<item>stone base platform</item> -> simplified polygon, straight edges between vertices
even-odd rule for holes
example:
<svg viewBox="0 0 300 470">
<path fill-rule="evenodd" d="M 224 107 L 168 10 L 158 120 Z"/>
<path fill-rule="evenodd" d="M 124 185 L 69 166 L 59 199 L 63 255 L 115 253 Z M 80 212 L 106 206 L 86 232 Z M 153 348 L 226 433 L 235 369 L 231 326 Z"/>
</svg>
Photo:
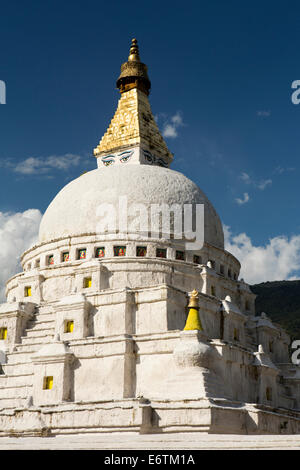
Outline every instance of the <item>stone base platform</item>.
<svg viewBox="0 0 300 470">
<path fill-rule="evenodd" d="M 70 434 L 68 435 L 103 433 L 119 433 L 141 435 L 152 434 L 150 435 L 189 432 L 220 434 L 300 434 L 300 413 L 258 405 L 213 399 L 173 400 L 148 400 L 144 398 L 82 403 L 78 402 L 74 403 L 66 402 L 60 405 L 33 407 L 5 410 L 0 410 L 0 437 L 26 437 L 24 436 L 46 437 Z"/>
</svg>

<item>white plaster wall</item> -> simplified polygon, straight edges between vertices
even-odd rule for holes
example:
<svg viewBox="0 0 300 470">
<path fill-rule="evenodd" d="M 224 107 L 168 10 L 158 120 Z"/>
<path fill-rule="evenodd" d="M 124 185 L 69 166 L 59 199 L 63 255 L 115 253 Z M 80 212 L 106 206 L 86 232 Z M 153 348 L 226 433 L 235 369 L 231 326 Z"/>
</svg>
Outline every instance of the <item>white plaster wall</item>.
<svg viewBox="0 0 300 470">
<path fill-rule="evenodd" d="M 110 400 L 123 398 L 124 386 L 124 356 L 111 356 L 103 358 L 99 357 L 83 358 L 78 359 L 77 365 L 74 371 L 74 401 L 93 401 Z"/>
</svg>

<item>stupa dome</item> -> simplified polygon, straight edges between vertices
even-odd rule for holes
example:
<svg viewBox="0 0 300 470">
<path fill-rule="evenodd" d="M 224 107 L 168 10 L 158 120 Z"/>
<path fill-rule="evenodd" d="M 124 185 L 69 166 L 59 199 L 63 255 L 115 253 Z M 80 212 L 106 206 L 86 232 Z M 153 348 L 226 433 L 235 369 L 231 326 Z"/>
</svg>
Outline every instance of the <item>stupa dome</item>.
<svg viewBox="0 0 300 470">
<path fill-rule="evenodd" d="M 84 174 L 64 187 L 52 201 L 44 215 L 40 226 L 39 239 L 41 243 L 63 238 L 97 233 L 97 226 L 99 222 L 97 215 L 97 208 L 102 204 L 110 204 L 114 207 L 117 215 L 119 210 L 119 197 L 127 196 L 127 204 L 144 204 L 149 212 L 152 204 L 181 204 L 204 204 L 205 216 L 204 241 L 208 244 L 224 249 L 224 237 L 221 222 L 213 206 L 198 186 L 184 175 L 176 171 L 158 166 L 131 164 L 124 164 L 102 169 L 97 169 Z"/>
</svg>

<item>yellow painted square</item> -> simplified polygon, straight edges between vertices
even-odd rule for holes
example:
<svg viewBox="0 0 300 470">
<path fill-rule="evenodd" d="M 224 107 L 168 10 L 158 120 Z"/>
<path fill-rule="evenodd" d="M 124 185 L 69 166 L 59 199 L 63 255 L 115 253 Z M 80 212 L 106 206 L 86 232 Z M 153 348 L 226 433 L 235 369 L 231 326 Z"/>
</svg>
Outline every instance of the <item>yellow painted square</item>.
<svg viewBox="0 0 300 470">
<path fill-rule="evenodd" d="M 30 287 L 25 287 L 25 297 L 31 297 L 32 293 L 31 287 L 29 286 Z"/>
<path fill-rule="evenodd" d="M 6 340 L 7 338 L 7 328 L 5 327 L 1 327 L 0 330 L 0 340 Z"/>
<path fill-rule="evenodd" d="M 86 278 L 84 280 L 84 288 L 91 288 L 92 284 L 92 278 L 90 277 Z"/>
<path fill-rule="evenodd" d="M 72 320 L 68 320 L 70 321 L 66 321 L 65 326 L 65 333 L 72 333 L 74 329 L 74 321 Z"/>
<path fill-rule="evenodd" d="M 53 376 L 48 376 L 44 378 L 44 389 L 47 390 L 51 390 L 53 387 Z"/>
</svg>

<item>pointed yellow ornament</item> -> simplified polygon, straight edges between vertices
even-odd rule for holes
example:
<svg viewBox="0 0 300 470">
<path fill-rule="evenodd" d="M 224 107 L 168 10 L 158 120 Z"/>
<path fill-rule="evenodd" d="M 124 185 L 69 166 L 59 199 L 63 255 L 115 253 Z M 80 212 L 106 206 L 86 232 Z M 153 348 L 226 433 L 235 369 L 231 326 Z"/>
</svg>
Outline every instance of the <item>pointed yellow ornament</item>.
<svg viewBox="0 0 300 470">
<path fill-rule="evenodd" d="M 188 304 L 189 311 L 186 323 L 184 330 L 198 330 L 203 331 L 203 330 L 199 316 L 199 297 L 198 293 L 199 292 L 194 289 L 191 294 L 190 299 L 189 306 Z"/>
</svg>

